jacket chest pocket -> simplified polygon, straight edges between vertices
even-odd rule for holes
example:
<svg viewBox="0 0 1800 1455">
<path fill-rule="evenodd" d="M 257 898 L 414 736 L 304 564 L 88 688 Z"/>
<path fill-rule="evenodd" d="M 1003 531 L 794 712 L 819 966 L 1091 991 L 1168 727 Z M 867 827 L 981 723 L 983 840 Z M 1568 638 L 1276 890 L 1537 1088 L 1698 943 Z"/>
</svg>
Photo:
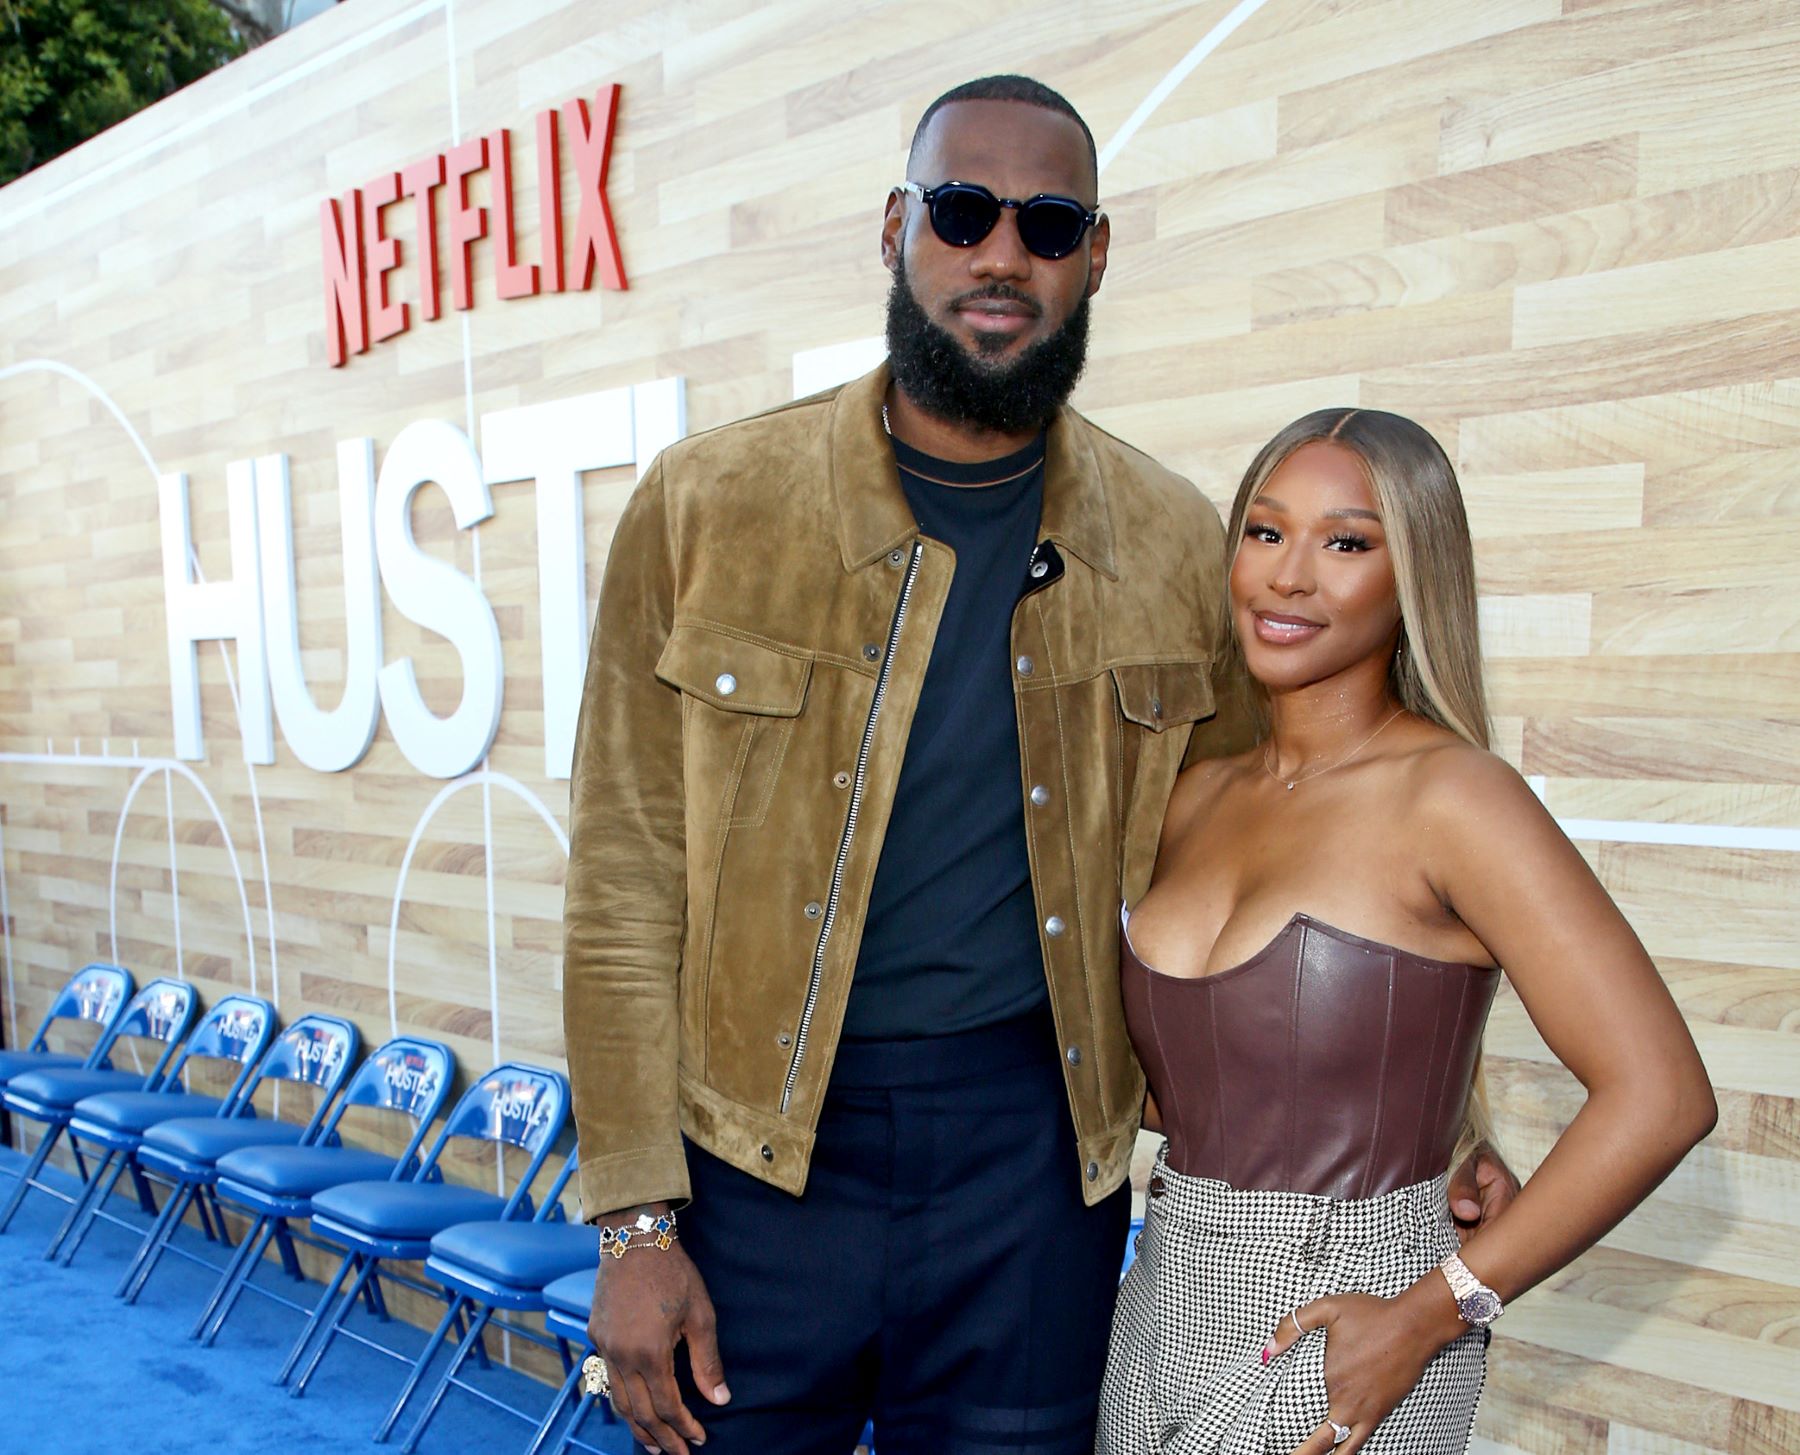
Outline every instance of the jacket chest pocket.
<svg viewBox="0 0 1800 1455">
<path fill-rule="evenodd" d="M 655 675 L 683 693 L 684 769 L 691 827 L 699 820 L 727 827 L 753 827 L 762 823 L 768 813 L 797 719 L 805 704 L 814 662 L 810 652 L 747 639 L 710 626 L 677 623 L 659 659 Z"/>
<path fill-rule="evenodd" d="M 1186 727 L 1213 714 L 1214 704 L 1208 660 L 1198 659 L 1122 666 L 1111 668 L 1121 718 L 1159 734 L 1175 727 Z"/>
<path fill-rule="evenodd" d="M 1121 884 L 1127 899 L 1134 899 L 1148 879 L 1169 797 L 1189 742 L 1193 724 L 1212 715 L 1215 709 L 1208 659 L 1190 659 L 1113 667 L 1111 671 L 1116 692 L 1119 768 L 1122 777 Z"/>
</svg>

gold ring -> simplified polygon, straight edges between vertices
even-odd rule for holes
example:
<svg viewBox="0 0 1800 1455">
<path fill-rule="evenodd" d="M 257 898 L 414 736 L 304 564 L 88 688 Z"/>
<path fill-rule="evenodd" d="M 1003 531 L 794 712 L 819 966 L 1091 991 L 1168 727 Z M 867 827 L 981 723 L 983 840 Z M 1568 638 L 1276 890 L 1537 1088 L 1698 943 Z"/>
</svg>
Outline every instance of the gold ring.
<svg viewBox="0 0 1800 1455">
<path fill-rule="evenodd" d="M 581 1367 L 581 1384 L 583 1393 L 593 1397 L 610 1398 L 610 1379 L 605 1361 L 597 1352 L 587 1356 Z"/>
</svg>

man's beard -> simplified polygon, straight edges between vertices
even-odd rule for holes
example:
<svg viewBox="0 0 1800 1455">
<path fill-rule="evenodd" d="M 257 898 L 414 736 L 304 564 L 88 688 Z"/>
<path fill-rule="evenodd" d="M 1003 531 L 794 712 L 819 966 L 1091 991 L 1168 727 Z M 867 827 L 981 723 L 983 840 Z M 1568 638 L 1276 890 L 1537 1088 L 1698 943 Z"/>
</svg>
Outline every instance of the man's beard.
<svg viewBox="0 0 1800 1455">
<path fill-rule="evenodd" d="M 1004 434 L 1021 434 L 1044 430 L 1073 390 L 1085 367 L 1090 309 L 1085 294 L 1067 320 L 1052 335 L 1028 346 L 1010 363 L 988 362 L 969 351 L 948 331 L 932 321 L 911 292 L 902 258 L 896 264 L 888 299 L 886 338 L 893 380 L 916 406 L 942 419 Z M 987 298 L 1019 301 L 1035 309 L 1035 300 L 1003 283 L 990 283 L 959 296 L 957 302 Z M 982 335 L 979 346 L 983 352 L 999 352 L 1008 342 L 1003 335 Z"/>
</svg>

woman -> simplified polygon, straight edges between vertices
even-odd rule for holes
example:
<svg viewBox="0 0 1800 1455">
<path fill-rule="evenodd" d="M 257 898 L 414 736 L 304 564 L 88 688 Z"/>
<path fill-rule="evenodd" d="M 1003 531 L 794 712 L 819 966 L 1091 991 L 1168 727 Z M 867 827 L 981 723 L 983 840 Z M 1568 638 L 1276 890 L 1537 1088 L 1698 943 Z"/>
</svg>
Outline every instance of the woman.
<svg viewBox="0 0 1800 1455">
<path fill-rule="evenodd" d="M 1247 754 L 1190 768 L 1171 799 L 1152 885 L 1123 921 L 1122 980 L 1128 1023 L 1168 1139 L 1151 1183 L 1141 1251 L 1121 1289 L 1104 1387 L 1098 1449 L 1105 1455 L 1311 1455 L 1465 1450 L 1485 1369 L 1486 1326 L 1509 1301 L 1568 1263 L 1639 1203 L 1714 1124 L 1716 1105 L 1694 1044 L 1646 952 L 1583 860 L 1517 773 L 1488 752 L 1471 545 L 1453 468 L 1429 433 L 1397 415 L 1334 408 L 1295 421 L 1262 450 L 1245 476 L 1231 515 L 1230 615 L 1246 669 L 1267 700 L 1268 736 Z M 1588 1100 L 1508 1210 L 1460 1249 L 1445 1203 L 1445 1178 L 1469 1115 L 1483 1027 L 1499 966 L 1552 1049 L 1588 1090 Z"/>
</svg>

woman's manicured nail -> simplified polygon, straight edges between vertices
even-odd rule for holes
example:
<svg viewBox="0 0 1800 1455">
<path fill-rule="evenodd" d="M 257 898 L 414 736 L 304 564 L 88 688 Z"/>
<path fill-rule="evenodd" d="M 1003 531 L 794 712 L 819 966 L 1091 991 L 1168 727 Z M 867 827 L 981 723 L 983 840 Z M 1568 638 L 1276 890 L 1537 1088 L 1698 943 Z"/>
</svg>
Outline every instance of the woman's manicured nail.
<svg viewBox="0 0 1800 1455">
<path fill-rule="evenodd" d="M 1265 1346 L 1261 1351 L 1261 1363 L 1266 1366 L 1269 1362 L 1272 1355 L 1272 1346 Z"/>
</svg>

